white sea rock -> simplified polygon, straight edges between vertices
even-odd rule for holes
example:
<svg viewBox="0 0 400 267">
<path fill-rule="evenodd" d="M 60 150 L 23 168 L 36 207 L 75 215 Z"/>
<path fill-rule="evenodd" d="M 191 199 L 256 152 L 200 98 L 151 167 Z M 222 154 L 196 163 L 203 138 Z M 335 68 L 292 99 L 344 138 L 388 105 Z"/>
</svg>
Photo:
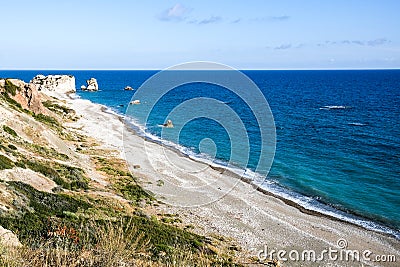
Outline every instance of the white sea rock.
<svg viewBox="0 0 400 267">
<path fill-rule="evenodd" d="M 32 79 L 30 83 L 35 85 L 38 91 L 47 92 L 54 92 L 61 93 L 76 92 L 75 83 L 75 77 L 70 75 L 50 75 L 46 76 L 42 75 L 38 75 Z"/>
<path fill-rule="evenodd" d="M 85 90 L 90 91 L 98 91 L 99 89 L 97 81 L 95 78 L 92 78 L 86 81 L 87 85 Z"/>
</svg>

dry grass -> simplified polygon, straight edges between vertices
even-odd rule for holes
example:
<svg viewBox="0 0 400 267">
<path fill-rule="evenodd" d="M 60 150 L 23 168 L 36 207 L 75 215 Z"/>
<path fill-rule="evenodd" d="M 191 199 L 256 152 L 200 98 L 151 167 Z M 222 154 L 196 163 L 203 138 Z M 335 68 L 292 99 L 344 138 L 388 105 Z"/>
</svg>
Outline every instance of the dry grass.
<svg viewBox="0 0 400 267">
<path fill-rule="evenodd" d="M 61 226 L 48 233 L 46 238 L 39 241 L 33 240 L 29 246 L 16 247 L 0 246 L 0 266 L 11 267 L 35 267 L 52 266 L 63 267 L 86 266 L 106 267 L 151 266 L 169 266 L 173 267 L 190 266 L 228 266 L 232 265 L 222 258 L 215 258 L 211 259 L 205 254 L 193 252 L 191 248 L 177 250 L 173 253 L 169 255 L 163 254 L 157 259 L 150 257 L 150 251 L 152 247 L 149 240 L 145 239 L 143 234 L 139 233 L 131 220 L 126 222 L 122 221 L 114 222 L 109 221 L 102 224 L 94 221 L 78 230 L 86 235 L 78 237 L 78 231 L 72 228 Z"/>
<path fill-rule="evenodd" d="M 141 266 L 140 262 L 149 262 L 149 256 L 148 252 L 150 248 L 149 242 L 143 238 L 143 235 L 139 234 L 131 221 L 125 222 L 121 221 L 112 223 L 109 221 L 102 224 L 96 222 L 92 222 L 78 230 L 85 235 L 78 237 L 78 231 L 72 228 L 61 226 L 47 233 L 47 237 L 40 241 L 32 240 L 30 246 L 16 247 L 2 247 L 0 262 L 1 266 L 20 267 L 24 266 L 28 267 L 55 266 L 65 267 L 80 266 L 102 266 L 106 267 L 110 266 Z"/>
</svg>

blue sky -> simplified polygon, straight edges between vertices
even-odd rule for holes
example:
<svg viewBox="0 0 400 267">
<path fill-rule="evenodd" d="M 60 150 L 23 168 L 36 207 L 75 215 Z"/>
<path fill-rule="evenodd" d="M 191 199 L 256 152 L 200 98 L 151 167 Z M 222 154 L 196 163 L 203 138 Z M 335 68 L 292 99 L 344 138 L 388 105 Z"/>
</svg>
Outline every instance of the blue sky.
<svg viewBox="0 0 400 267">
<path fill-rule="evenodd" d="M 92 1 L 47 1 L 43 0 L 29 1 L 14 0 L 1 2 L 0 30 L 0 69 L 160 69 L 184 62 L 198 60 L 219 62 L 240 69 L 296 69 L 343 68 L 400 68 L 400 0 L 359 0 L 277 1 L 259 0 L 237 1 L 160 1 Z"/>
</svg>

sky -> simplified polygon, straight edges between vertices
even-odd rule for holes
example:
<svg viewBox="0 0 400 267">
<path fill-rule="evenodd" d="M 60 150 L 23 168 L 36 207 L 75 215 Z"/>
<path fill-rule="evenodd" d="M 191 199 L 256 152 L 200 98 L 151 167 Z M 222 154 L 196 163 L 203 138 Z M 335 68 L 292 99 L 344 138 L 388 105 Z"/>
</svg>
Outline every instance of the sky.
<svg viewBox="0 0 400 267">
<path fill-rule="evenodd" d="M 233 1 L 221 0 L 175 1 L 163 0 L 131 1 L 115 0 L 109 1 L 95 0 L 45 1 L 0 0 L 1 11 L 0 22 L 0 69 L 163 69 L 176 64 L 192 61 L 214 61 L 240 69 L 327 69 L 400 68 L 400 1 L 390 0 L 261 0 Z"/>
</svg>

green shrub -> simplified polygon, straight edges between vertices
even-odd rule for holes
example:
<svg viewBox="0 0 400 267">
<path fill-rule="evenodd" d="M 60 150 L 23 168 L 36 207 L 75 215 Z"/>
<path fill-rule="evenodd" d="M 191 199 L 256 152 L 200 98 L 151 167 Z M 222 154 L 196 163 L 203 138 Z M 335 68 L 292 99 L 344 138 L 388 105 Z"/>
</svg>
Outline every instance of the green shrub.
<svg viewBox="0 0 400 267">
<path fill-rule="evenodd" d="M 7 145 L 7 147 L 0 143 L 0 150 L 4 150 L 6 152 L 11 152 L 11 151 L 8 147 Z"/>
<path fill-rule="evenodd" d="M 105 166 L 100 168 L 97 170 L 103 171 L 108 174 L 114 176 L 120 176 L 133 177 L 131 173 L 121 170 L 115 168 L 111 166 Z"/>
<path fill-rule="evenodd" d="M 11 98 L 7 92 L 2 92 L 1 94 L 6 101 L 15 109 L 19 111 L 22 111 L 22 105 L 21 107 L 20 103 L 16 102 L 15 100 Z"/>
<path fill-rule="evenodd" d="M 143 216 L 133 216 L 134 224 L 139 232 L 143 233 L 145 239 L 148 239 L 153 246 L 152 253 L 154 258 L 159 258 L 160 252 L 164 252 L 170 254 L 175 250 L 183 247 L 190 248 L 194 251 L 198 250 L 203 248 L 205 243 L 205 237 L 204 237 L 176 227 L 172 225 L 165 224 L 157 221 L 155 221 Z"/>
<path fill-rule="evenodd" d="M 5 92 L 12 95 L 13 96 L 15 96 L 18 89 L 19 92 L 20 88 L 19 87 L 15 85 L 10 81 L 7 78 L 5 81 L 5 87 L 4 85 L 5 91 Z"/>
<path fill-rule="evenodd" d="M 161 219 L 162 222 L 167 223 L 173 224 L 176 223 L 182 223 L 182 220 L 178 218 L 165 217 Z"/>
<path fill-rule="evenodd" d="M 25 113 L 32 116 L 35 114 L 32 111 L 22 108 L 21 104 L 16 101 L 10 97 L 8 93 L 4 92 L 3 91 L 0 95 L 0 99 L 4 99 L 9 105 L 12 108 L 17 111 Z"/>
<path fill-rule="evenodd" d="M 50 218 L 54 217 L 63 219 L 66 217 L 65 212 L 69 212 L 76 213 L 80 209 L 86 209 L 92 206 L 88 203 L 82 200 L 78 200 L 68 195 L 62 194 L 55 194 L 39 191 L 35 189 L 31 186 L 22 182 L 10 181 L 8 184 L 18 192 L 26 197 L 29 201 L 29 207 L 33 208 L 33 212 L 28 209 L 28 207 L 19 207 L 22 209 L 19 216 L 0 216 L 0 225 L 18 234 L 18 236 L 22 241 L 34 238 L 42 238 L 47 236 L 47 231 L 49 226 Z"/>
<path fill-rule="evenodd" d="M 95 157 L 95 158 L 100 166 L 96 169 L 104 172 L 110 176 L 114 179 L 113 187 L 116 191 L 120 193 L 126 198 L 137 203 L 142 200 L 154 200 L 154 197 L 147 191 L 142 188 L 138 183 L 135 177 L 129 172 L 122 169 L 120 163 L 117 161 L 113 161 L 109 159 L 101 157 Z"/>
<path fill-rule="evenodd" d="M 58 185 L 66 189 L 72 190 L 79 189 L 88 189 L 89 179 L 84 176 L 84 171 L 79 168 L 53 162 L 45 162 L 29 160 L 25 160 L 20 163 L 34 171 L 40 173 L 54 181 Z"/>
<path fill-rule="evenodd" d="M 25 170 L 26 166 L 25 163 L 22 161 L 18 161 L 16 162 L 15 163 L 16 168 L 17 167 L 24 168 Z"/>
<path fill-rule="evenodd" d="M 59 174 L 52 168 L 48 166 L 50 164 L 45 164 L 39 161 L 34 161 L 26 160 L 21 162 L 28 167 L 30 169 L 36 172 L 40 173 L 49 178 L 53 180 L 57 183 L 55 180 L 60 178 Z"/>
<path fill-rule="evenodd" d="M 77 212 L 79 208 L 87 209 L 92 206 L 90 204 L 84 201 L 75 199 L 71 196 L 64 194 L 54 194 L 36 190 L 36 189 L 29 185 L 22 182 L 16 181 L 11 181 L 7 183 L 14 187 L 18 191 L 23 194 L 28 198 L 30 202 L 29 206 L 33 207 L 36 212 L 47 215 L 63 216 L 64 211 Z"/>
<path fill-rule="evenodd" d="M 42 102 L 43 105 L 50 110 L 58 114 L 63 115 L 63 114 L 66 115 L 72 113 L 70 114 L 75 114 L 75 112 L 74 110 L 61 105 L 59 105 L 48 100 L 49 101 L 46 101 Z"/>
<path fill-rule="evenodd" d="M 34 114 L 33 116 L 35 119 L 36 120 L 43 123 L 53 127 L 61 127 L 60 123 L 53 117 L 39 113 L 40 114 Z"/>
<path fill-rule="evenodd" d="M 113 162 L 108 159 L 101 157 L 95 157 L 95 158 L 102 166 L 103 167 L 99 167 L 98 170 L 102 171 L 112 176 L 129 177 L 134 179 L 135 180 L 133 176 L 129 171 L 125 171 L 121 169 L 121 166 L 119 162 Z"/>
<path fill-rule="evenodd" d="M 17 147 L 12 144 L 9 144 L 8 147 L 13 150 L 17 150 Z"/>
<path fill-rule="evenodd" d="M 61 153 L 60 153 L 53 148 L 51 147 L 46 147 L 35 144 L 29 144 L 29 147 L 31 147 L 33 152 L 35 152 L 45 157 L 52 158 L 54 158 L 62 160 L 68 160 L 69 158 L 69 156 L 65 154 Z"/>
<path fill-rule="evenodd" d="M 11 128 L 6 125 L 3 125 L 3 130 L 9 134 L 14 137 L 18 137 L 18 134 Z"/>
<path fill-rule="evenodd" d="M 9 169 L 13 168 L 14 166 L 14 164 L 12 160 L 11 160 L 7 157 L 3 155 L 0 155 L 0 170 Z"/>
<path fill-rule="evenodd" d="M 154 200 L 154 197 L 140 186 L 140 185 L 132 183 L 128 184 L 120 184 L 117 188 L 124 196 L 126 198 L 133 201 L 138 202 L 141 200 Z"/>
<path fill-rule="evenodd" d="M 59 173 L 60 177 L 69 184 L 69 186 L 61 184 L 62 183 L 58 184 L 68 189 L 88 189 L 89 178 L 85 177 L 84 172 L 82 169 L 75 167 L 56 163 L 58 164 L 53 164 L 54 169 Z"/>
<path fill-rule="evenodd" d="M 20 207 L 22 209 L 19 216 L 0 216 L 0 225 L 18 234 L 21 241 L 32 240 L 32 236 L 42 238 L 48 236 L 49 224 L 57 218 L 65 223 L 77 224 L 80 223 L 88 224 L 84 221 L 79 222 L 78 216 L 70 216 L 70 214 L 74 214 L 81 210 L 85 210 L 93 206 L 85 201 L 76 199 L 71 196 L 63 194 L 56 194 L 39 191 L 35 189 L 31 186 L 21 182 L 11 181 L 8 184 L 27 199 L 29 207 L 33 208 L 33 212 L 24 206 Z M 152 256 L 158 259 L 160 252 L 172 252 L 180 248 L 190 248 L 194 251 L 202 250 L 205 244 L 205 238 L 198 235 L 179 228 L 156 221 L 141 214 L 123 218 L 124 231 L 131 231 L 134 224 L 137 233 L 143 236 L 143 240 L 149 240 L 152 247 Z M 99 225 L 105 225 L 111 223 L 114 225 L 120 223 L 107 220 L 99 220 L 95 222 Z M 91 239 L 94 244 L 97 242 L 96 235 L 92 235 Z M 89 224 L 87 232 L 81 234 L 87 235 L 90 234 Z"/>
<path fill-rule="evenodd" d="M 12 155 L 14 157 L 19 159 L 24 157 L 19 151 L 18 153 L 18 148 L 12 144 L 10 143 L 4 142 L 4 141 L 0 139 L 0 151 L 4 151 L 6 154 L 7 155 Z M 13 163 L 16 164 L 16 162 Z"/>
</svg>

